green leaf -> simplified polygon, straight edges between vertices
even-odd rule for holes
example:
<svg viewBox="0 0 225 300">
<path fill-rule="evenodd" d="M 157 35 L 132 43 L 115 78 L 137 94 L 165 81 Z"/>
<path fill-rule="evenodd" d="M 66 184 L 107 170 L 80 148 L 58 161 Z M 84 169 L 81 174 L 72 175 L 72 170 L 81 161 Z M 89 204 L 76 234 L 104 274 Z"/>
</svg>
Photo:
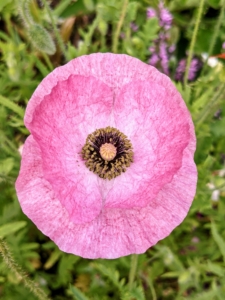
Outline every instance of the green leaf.
<svg viewBox="0 0 225 300">
<path fill-rule="evenodd" d="M 123 291 L 121 295 L 121 300 L 129 300 L 133 299 L 142 300 L 146 300 L 143 288 L 141 287 L 143 286 L 139 286 L 137 287 L 133 287 L 131 291 Z"/>
<path fill-rule="evenodd" d="M 83 2 L 86 8 L 90 11 L 94 10 L 94 5 L 93 0 L 83 0 Z"/>
<path fill-rule="evenodd" d="M 98 270 L 103 275 L 107 277 L 114 285 L 116 287 L 120 290 L 121 290 L 124 285 L 124 281 L 122 279 L 120 282 L 120 275 L 118 271 L 111 267 L 111 268 L 108 267 L 102 264 L 98 263 L 93 263 L 92 266 Z"/>
<path fill-rule="evenodd" d="M 128 22 L 135 21 L 136 19 L 137 11 L 139 4 L 138 2 L 130 2 L 128 5 L 128 6 L 126 14 L 126 19 Z"/>
<path fill-rule="evenodd" d="M 195 100 L 191 108 L 193 112 L 198 112 L 199 110 L 200 109 L 206 106 L 210 100 L 212 96 L 214 93 L 214 87 L 210 88 L 209 88 L 202 93 L 203 94 L 196 99 L 198 100 Z"/>
<path fill-rule="evenodd" d="M 68 255 L 62 255 L 58 264 L 58 273 L 60 274 L 60 278 L 59 279 L 61 284 L 66 285 L 69 283 L 67 282 L 71 282 L 72 278 L 71 278 L 73 270 L 75 269 L 75 264 L 80 260 L 80 256 L 70 255 L 66 254 Z"/>
<path fill-rule="evenodd" d="M 118 3 L 117 5 L 112 2 L 112 3 L 107 2 L 105 3 L 98 3 L 97 7 L 97 11 L 99 18 L 104 20 L 104 21 L 108 22 L 113 21 L 111 22 L 116 22 L 119 20 L 120 14 L 121 3 Z"/>
<path fill-rule="evenodd" d="M 211 226 L 211 230 L 213 238 L 219 248 L 221 253 L 223 257 L 224 263 L 225 261 L 225 242 L 224 240 L 220 235 L 217 230 L 216 226 L 212 221 Z"/>
<path fill-rule="evenodd" d="M 44 269 L 48 270 L 49 269 L 59 260 L 59 258 L 62 254 L 62 252 L 57 249 L 53 252 L 52 252 L 50 256 L 44 265 Z"/>
<path fill-rule="evenodd" d="M 89 300 L 81 291 L 74 286 L 70 286 L 70 292 L 71 290 L 73 297 L 74 295 L 74 299 L 79 300 Z"/>
<path fill-rule="evenodd" d="M 225 118 L 221 120 L 217 120 L 211 123 L 211 130 L 214 136 L 221 137 L 219 136 L 224 137 L 225 135 L 225 129 L 224 131 L 225 125 Z"/>
<path fill-rule="evenodd" d="M 143 27 L 143 31 L 140 31 L 138 32 L 138 36 L 142 38 L 143 42 L 144 40 L 146 44 L 150 43 L 150 41 L 152 41 L 157 38 L 157 33 L 160 27 L 159 28 L 158 19 L 156 18 L 151 18 L 146 21 Z"/>
<path fill-rule="evenodd" d="M 10 109 L 22 117 L 24 117 L 24 110 L 16 104 L 12 102 L 12 101 L 1 95 L 0 96 L 0 104 L 1 104 L 6 107 Z"/>
<path fill-rule="evenodd" d="M 3 160 L 0 161 L 0 174 L 8 175 L 13 168 L 14 164 L 14 159 L 12 157 L 8 157 L 10 158 L 7 158 Z"/>
<path fill-rule="evenodd" d="M 219 299 L 214 297 L 218 295 L 218 292 L 214 290 L 209 290 L 211 291 L 208 291 L 196 294 L 194 297 L 194 295 L 190 297 L 181 298 L 180 300 L 215 300 Z"/>
<path fill-rule="evenodd" d="M 1 0 L 0 3 L 0 13 L 4 8 L 5 6 L 12 2 L 12 0 Z"/>
<path fill-rule="evenodd" d="M 219 264 L 213 263 L 210 261 L 208 261 L 206 268 L 207 272 L 210 272 L 215 274 L 221 277 L 224 277 L 225 273 L 224 267 L 223 269 Z"/>
<path fill-rule="evenodd" d="M 35 250 L 39 248 L 39 244 L 34 242 L 32 243 L 28 243 L 21 245 L 20 250 L 23 251 L 31 250 Z"/>
<path fill-rule="evenodd" d="M 11 234 L 25 227 L 27 223 L 28 222 L 23 221 L 19 221 L 17 222 L 13 222 L 0 226 L 0 237 L 3 238 L 10 234 Z"/>
<path fill-rule="evenodd" d="M 59 16 L 63 13 L 65 9 L 67 9 L 71 2 L 71 0 L 63 0 L 65 1 L 60 1 L 57 6 L 54 10 L 54 14 L 57 16 Z"/>
<path fill-rule="evenodd" d="M 181 82 L 177 82 L 179 83 L 175 83 L 176 86 L 182 97 L 186 103 L 188 105 L 190 101 L 191 91 L 191 89 L 188 85 L 184 90 L 184 88 Z"/>
<path fill-rule="evenodd" d="M 207 1 L 209 5 L 215 9 L 218 9 L 220 5 L 221 1 L 222 0 L 209 0 Z"/>
<path fill-rule="evenodd" d="M 68 4 L 66 5 L 62 8 L 60 8 L 60 16 L 63 18 L 67 18 L 71 16 L 77 15 L 84 14 L 88 13 L 88 11 L 83 2 L 84 1 L 78 1 L 74 2 L 70 1 L 72 2 L 69 6 Z M 56 9 L 56 13 L 58 14 L 57 7 Z"/>
<path fill-rule="evenodd" d="M 141 286 L 133 288 L 130 292 L 131 296 L 131 300 L 132 298 L 140 300 L 144 300 L 146 299 L 144 293 L 143 287 Z"/>
</svg>

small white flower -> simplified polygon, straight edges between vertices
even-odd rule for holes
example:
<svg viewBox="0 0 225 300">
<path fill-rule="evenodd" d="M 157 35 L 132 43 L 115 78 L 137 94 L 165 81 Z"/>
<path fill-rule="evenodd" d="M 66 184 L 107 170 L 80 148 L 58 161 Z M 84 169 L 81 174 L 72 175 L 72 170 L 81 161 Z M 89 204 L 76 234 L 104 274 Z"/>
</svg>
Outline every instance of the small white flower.
<svg viewBox="0 0 225 300">
<path fill-rule="evenodd" d="M 211 197 L 212 201 L 218 201 L 219 199 L 220 191 L 218 190 L 214 190 L 212 193 Z"/>
</svg>

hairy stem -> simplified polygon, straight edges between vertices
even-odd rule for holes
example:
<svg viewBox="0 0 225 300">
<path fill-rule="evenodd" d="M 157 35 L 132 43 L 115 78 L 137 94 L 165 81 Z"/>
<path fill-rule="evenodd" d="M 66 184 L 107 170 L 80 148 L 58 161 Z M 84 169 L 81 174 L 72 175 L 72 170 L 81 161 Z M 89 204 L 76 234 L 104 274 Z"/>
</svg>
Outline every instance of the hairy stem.
<svg viewBox="0 0 225 300">
<path fill-rule="evenodd" d="M 134 254 L 132 254 L 131 257 L 131 265 L 129 275 L 129 290 L 132 290 L 133 284 L 135 277 L 137 269 L 138 257 L 138 255 Z"/>
<path fill-rule="evenodd" d="M 27 288 L 40 300 L 50 300 L 41 288 L 35 282 L 31 280 L 23 270 L 16 264 L 5 241 L 3 241 L 0 237 L 0 255 L 2 256 L 3 260 L 7 266 L 11 271 L 17 278 L 17 279 L 22 281 Z"/>
<path fill-rule="evenodd" d="M 65 57 L 67 61 L 69 60 L 64 43 L 60 35 L 58 30 L 53 16 L 52 11 L 47 2 L 47 0 L 42 0 L 47 11 L 49 15 L 53 28 L 56 39 L 60 48 L 60 49 Z"/>
<path fill-rule="evenodd" d="M 200 22 L 202 15 L 203 12 L 204 0 L 200 0 L 200 2 L 197 16 L 194 31 L 192 37 L 190 46 L 188 54 L 187 63 L 185 71 L 184 80 L 184 86 L 186 89 L 188 79 L 188 75 L 191 62 L 193 54 L 195 44 L 199 27 Z"/>
<path fill-rule="evenodd" d="M 24 0 L 20 5 L 20 10 L 21 16 L 24 22 L 25 26 L 29 27 L 30 26 L 34 23 L 30 12 L 30 2 L 32 1 L 28 0 Z"/>
<path fill-rule="evenodd" d="M 122 9 L 121 15 L 118 23 L 116 29 L 113 39 L 113 44 L 112 49 L 113 53 L 117 53 L 118 45 L 118 43 L 119 37 L 124 20 L 126 13 L 127 7 L 129 3 L 129 0 L 124 0 L 123 4 Z"/>
</svg>

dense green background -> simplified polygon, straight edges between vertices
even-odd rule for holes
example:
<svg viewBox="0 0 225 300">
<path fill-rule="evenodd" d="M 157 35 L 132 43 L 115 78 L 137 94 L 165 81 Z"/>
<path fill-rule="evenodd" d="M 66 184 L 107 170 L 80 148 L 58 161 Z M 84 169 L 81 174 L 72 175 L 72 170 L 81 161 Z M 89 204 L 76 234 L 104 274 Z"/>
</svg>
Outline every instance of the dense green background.
<svg viewBox="0 0 225 300">
<path fill-rule="evenodd" d="M 214 69 L 206 64 L 197 80 L 186 85 L 176 83 L 191 113 L 196 126 L 197 148 L 195 159 L 198 167 L 199 177 L 197 193 L 189 214 L 182 224 L 168 237 L 138 257 L 138 261 L 134 284 L 129 277 L 132 261 L 131 256 L 113 260 L 88 260 L 61 252 L 54 243 L 44 236 L 22 212 L 15 193 L 14 184 L 19 171 L 20 161 L 19 146 L 23 144 L 29 133 L 23 123 L 24 110 L 29 99 L 36 87 L 44 77 L 56 67 L 77 56 L 95 52 L 111 52 L 126 53 L 147 62 L 150 54 L 148 49 L 161 30 L 156 19 L 146 20 L 146 9 L 151 6 L 156 7 L 158 1 L 128 1 L 125 17 L 120 15 L 126 1 L 110 0 L 77 0 L 48 1 L 51 8 L 50 16 L 45 1 L 11 0 L 0 0 L 0 238 L 0 250 L 3 259 L 0 259 L 0 298 L 4 300 L 19 300 L 48 299 L 37 289 L 37 283 L 51 299 L 102 300 L 106 299 L 139 300 L 163 299 L 170 300 L 225 300 L 225 294 L 225 100 L 224 84 L 225 80 L 224 64 L 222 59 Z M 177 45 L 173 56 L 170 61 L 170 73 L 172 78 L 179 59 L 186 56 L 193 34 L 199 7 L 199 0 L 175 0 L 164 2 L 174 16 L 169 43 Z M 194 48 L 194 55 L 201 56 L 202 53 L 219 54 L 223 52 L 222 45 L 225 39 L 224 0 L 206 0 L 204 4 L 203 12 Z M 139 25 L 139 30 L 135 33 L 129 28 L 132 21 Z M 217 189 L 218 199 L 213 201 L 211 193 Z M 121 20 L 121 28 L 118 33 L 118 24 Z M 59 30 L 54 30 L 54 23 Z"/>
</svg>

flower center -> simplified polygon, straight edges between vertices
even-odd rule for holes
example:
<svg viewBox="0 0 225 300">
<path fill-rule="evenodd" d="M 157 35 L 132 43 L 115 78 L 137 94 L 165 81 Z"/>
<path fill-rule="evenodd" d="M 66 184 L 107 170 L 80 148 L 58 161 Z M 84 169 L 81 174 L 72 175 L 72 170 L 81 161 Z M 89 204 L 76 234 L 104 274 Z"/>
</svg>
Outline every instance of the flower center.
<svg viewBox="0 0 225 300">
<path fill-rule="evenodd" d="M 115 128 L 111 127 L 107 127 L 105 128 L 101 128 L 96 130 L 91 134 L 87 136 L 86 142 L 81 151 L 82 157 L 85 161 L 85 165 L 93 172 L 101 178 L 110 180 L 118 176 L 128 168 L 133 161 L 133 152 L 132 145 L 126 135 L 125 135 Z"/>
<path fill-rule="evenodd" d="M 100 148 L 100 151 L 99 151 L 102 158 L 107 161 L 110 161 L 114 159 L 117 153 L 117 149 L 116 148 L 113 144 L 109 143 L 104 143 L 106 144 L 102 144 Z"/>
</svg>

